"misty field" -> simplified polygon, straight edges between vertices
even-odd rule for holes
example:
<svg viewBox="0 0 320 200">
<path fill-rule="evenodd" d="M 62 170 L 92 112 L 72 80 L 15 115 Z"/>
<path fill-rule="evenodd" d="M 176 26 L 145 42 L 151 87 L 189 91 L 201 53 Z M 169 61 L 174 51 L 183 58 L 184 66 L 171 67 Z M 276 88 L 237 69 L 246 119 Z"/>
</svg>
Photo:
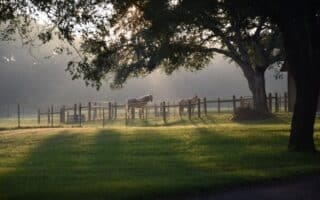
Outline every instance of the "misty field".
<svg viewBox="0 0 320 200">
<path fill-rule="evenodd" d="M 161 116 L 157 117 L 149 117 L 147 120 L 143 119 L 128 120 L 127 127 L 155 127 L 166 126 L 191 125 L 214 125 L 224 123 L 232 123 L 233 112 L 229 111 L 223 111 L 218 114 L 217 112 L 209 111 L 207 116 L 202 116 L 199 118 L 193 115 L 190 121 L 187 116 L 178 117 L 178 115 L 172 116 L 167 118 L 166 123 Z M 25 115 L 20 120 L 20 124 L 21 128 L 38 128 L 51 127 L 51 123 L 48 123 L 46 118 L 42 118 L 41 122 L 42 123 L 38 124 L 36 115 Z M 289 123 L 291 119 L 291 113 L 283 112 L 274 113 L 275 118 L 263 121 L 255 122 L 243 122 L 248 124 L 257 123 L 265 123 L 269 124 L 276 123 Z M 4 130 L 15 129 L 18 127 L 18 122 L 17 117 L 9 117 L 11 118 L 2 117 L 0 120 L 0 130 Z M 116 119 L 108 120 L 106 119 L 104 122 L 104 126 L 107 127 L 117 127 L 117 128 L 125 126 L 125 121 L 124 117 Z M 60 123 L 60 118 L 56 115 L 53 119 L 53 127 L 62 127 L 66 128 L 79 127 L 79 123 Z M 103 123 L 102 119 L 98 119 L 94 121 L 88 121 L 82 122 L 81 126 L 87 128 L 103 128 Z"/>
<path fill-rule="evenodd" d="M 222 116 L 218 119 L 209 119 L 201 123 L 182 121 L 169 126 L 129 127 L 118 127 L 101 129 L 89 127 L 85 128 L 28 129 L 6 130 L 0 132 L 0 199 L 132 199 L 147 199 L 159 197 L 173 197 L 178 194 L 184 196 L 201 192 L 215 192 L 224 188 L 302 175 L 315 173 L 320 171 L 320 154 L 315 155 L 288 152 L 287 147 L 289 127 L 289 116 L 280 116 L 275 120 L 263 121 L 252 123 L 238 123 L 230 122 Z M 320 149 L 320 123 L 317 121 L 315 137 L 316 146 Z"/>
</svg>

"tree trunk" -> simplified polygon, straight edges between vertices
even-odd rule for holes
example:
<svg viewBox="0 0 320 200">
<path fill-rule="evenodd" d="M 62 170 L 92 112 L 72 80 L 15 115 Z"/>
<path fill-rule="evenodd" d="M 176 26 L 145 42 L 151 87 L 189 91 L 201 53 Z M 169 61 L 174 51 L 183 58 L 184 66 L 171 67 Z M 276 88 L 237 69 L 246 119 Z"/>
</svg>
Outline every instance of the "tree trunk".
<svg viewBox="0 0 320 200">
<path fill-rule="evenodd" d="M 267 102 L 267 98 L 265 88 L 265 83 L 264 70 L 256 70 L 254 74 L 254 78 L 251 84 L 253 84 L 254 85 L 251 90 L 253 97 L 254 109 L 259 112 L 263 113 L 267 113 L 268 111 Z M 249 79 L 248 81 L 250 82 Z"/>
<path fill-rule="evenodd" d="M 266 67 L 256 67 L 253 71 L 253 67 L 248 65 L 244 66 L 242 66 L 244 65 L 240 66 L 248 82 L 249 88 L 252 94 L 253 98 L 253 106 L 255 110 L 261 113 L 267 113 L 268 111 L 267 102 L 267 98 L 265 88 L 265 71 Z"/>
<path fill-rule="evenodd" d="M 291 10 L 290 9 L 278 18 L 278 23 L 283 36 L 286 58 L 289 65 L 289 69 L 292 73 L 296 86 L 296 99 L 294 108 L 294 112 L 292 120 L 290 137 L 289 142 L 289 149 L 293 151 L 315 151 L 314 138 L 313 140 L 315 116 L 319 93 L 320 81 L 319 75 L 320 73 L 320 42 L 319 37 L 320 33 L 319 24 L 316 15 L 310 7 L 302 7 L 301 9 Z"/>
<path fill-rule="evenodd" d="M 313 132 L 316 112 L 318 100 L 319 92 L 319 87 L 315 86 L 313 81 L 301 80 L 296 78 L 296 99 L 294 108 L 294 112 L 292 120 L 291 128 L 291 132 L 289 142 L 289 150 L 296 151 L 311 151 L 311 152 L 315 151 L 315 147 L 313 137 Z"/>
</svg>

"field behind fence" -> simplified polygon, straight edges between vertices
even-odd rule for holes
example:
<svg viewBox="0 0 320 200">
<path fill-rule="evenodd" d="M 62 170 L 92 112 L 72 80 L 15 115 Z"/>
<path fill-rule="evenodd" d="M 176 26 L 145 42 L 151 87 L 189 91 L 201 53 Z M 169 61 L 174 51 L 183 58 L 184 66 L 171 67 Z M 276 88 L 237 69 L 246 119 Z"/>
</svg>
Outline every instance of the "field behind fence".
<svg viewBox="0 0 320 200">
<path fill-rule="evenodd" d="M 208 115 L 224 113 L 233 113 L 239 107 L 253 107 L 252 97 L 239 97 L 234 96 L 224 99 L 220 98 L 214 99 L 200 98 L 195 102 L 189 101 L 187 105 L 182 108 L 179 106 L 178 101 L 163 101 L 155 103 L 150 103 L 142 109 L 134 108 L 127 109 L 127 104 L 115 102 L 97 102 L 79 103 L 71 105 L 55 105 L 36 107 L 38 106 L 23 104 L 0 105 L 0 129 L 15 128 L 40 127 L 101 127 L 115 125 L 127 126 L 134 125 L 150 125 L 165 124 L 170 121 L 189 120 L 196 118 L 204 118 Z M 286 93 L 282 95 L 270 93 L 267 98 L 268 107 L 271 112 L 288 112 L 288 97 Z"/>
</svg>

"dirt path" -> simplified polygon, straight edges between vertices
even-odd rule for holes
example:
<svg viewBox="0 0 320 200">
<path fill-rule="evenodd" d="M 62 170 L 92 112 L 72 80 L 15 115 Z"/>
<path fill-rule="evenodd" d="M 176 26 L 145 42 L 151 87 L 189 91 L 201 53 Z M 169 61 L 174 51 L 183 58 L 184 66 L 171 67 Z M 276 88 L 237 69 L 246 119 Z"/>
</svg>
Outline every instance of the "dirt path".
<svg viewBox="0 0 320 200">
<path fill-rule="evenodd" d="M 320 200 L 320 177 L 318 174 L 317 176 L 309 177 L 291 181 L 289 182 L 278 183 L 274 183 L 269 185 L 263 185 L 257 186 L 245 187 L 238 189 L 227 191 L 213 195 L 209 195 L 189 198 L 188 200 Z"/>
</svg>

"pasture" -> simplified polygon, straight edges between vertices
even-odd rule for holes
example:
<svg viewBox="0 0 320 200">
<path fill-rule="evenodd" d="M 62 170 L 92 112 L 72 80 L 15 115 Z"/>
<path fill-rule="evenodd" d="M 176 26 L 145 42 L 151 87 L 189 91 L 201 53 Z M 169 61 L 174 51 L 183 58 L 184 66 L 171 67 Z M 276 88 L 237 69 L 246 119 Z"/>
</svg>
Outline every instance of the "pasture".
<svg viewBox="0 0 320 200">
<path fill-rule="evenodd" d="M 289 127 L 289 114 L 278 114 L 276 119 L 257 122 L 235 123 L 229 120 L 230 114 L 211 115 L 202 122 L 182 121 L 164 126 L 157 124 L 141 127 L 142 125 L 126 127 L 114 124 L 105 129 L 92 127 L 80 128 L 30 129 L 5 130 L 0 132 L 0 199 L 144 199 L 181 196 L 186 196 L 204 192 L 213 193 L 229 187 L 281 179 L 320 172 L 320 154 L 312 155 L 288 152 L 287 147 Z M 320 124 L 318 120 L 316 127 L 315 142 L 320 149 Z"/>
<path fill-rule="evenodd" d="M 135 126 L 139 124 L 145 126 L 181 124 L 181 122 L 202 123 L 206 121 L 212 122 L 211 116 L 215 114 L 227 114 L 235 113 L 237 108 L 248 108 L 253 106 L 253 101 L 252 97 L 246 96 L 237 97 L 234 95 L 230 98 L 207 99 L 206 97 L 200 98 L 196 96 L 189 99 L 183 99 L 178 102 L 174 100 L 157 102 L 152 103 L 148 101 L 153 99 L 152 95 L 146 96 L 147 100 L 137 103 L 137 99 L 130 103 L 104 102 L 89 102 L 85 104 L 80 103 L 71 105 L 52 105 L 46 108 L 44 105 L 20 104 L 14 105 L 15 104 L 0 105 L 0 129 L 47 127 L 101 127 L 112 124 Z M 267 101 L 270 112 L 275 113 L 287 113 L 289 109 L 288 98 L 286 92 L 282 95 L 276 93 L 273 95 L 269 93 Z"/>
</svg>

